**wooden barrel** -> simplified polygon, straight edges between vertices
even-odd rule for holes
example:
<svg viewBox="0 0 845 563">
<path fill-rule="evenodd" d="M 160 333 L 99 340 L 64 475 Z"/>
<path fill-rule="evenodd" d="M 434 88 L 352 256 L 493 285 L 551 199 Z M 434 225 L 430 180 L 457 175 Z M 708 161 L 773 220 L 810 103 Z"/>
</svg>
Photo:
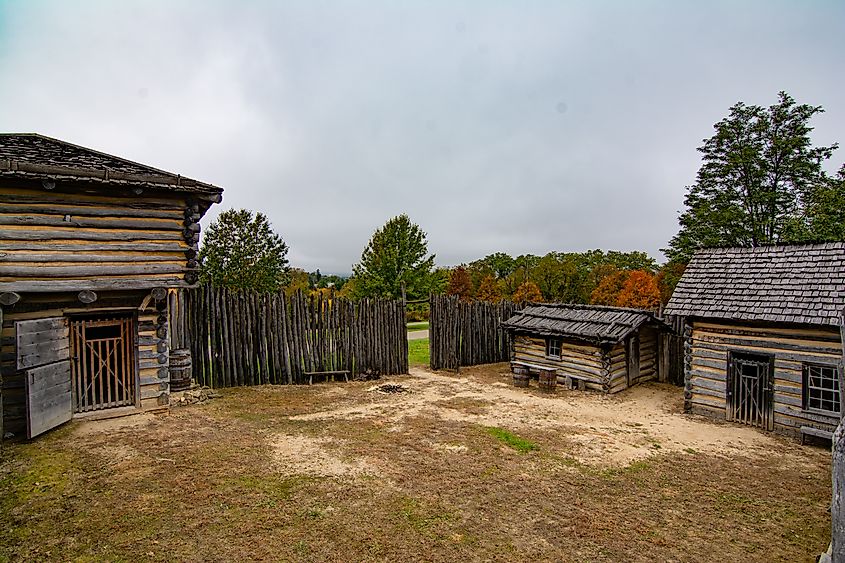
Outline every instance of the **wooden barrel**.
<svg viewBox="0 0 845 563">
<path fill-rule="evenodd" d="M 539 374 L 538 381 L 538 385 L 540 389 L 546 391 L 550 392 L 554 392 L 556 388 L 557 378 L 556 371 L 552 369 L 547 370 L 541 370 Z"/>
<path fill-rule="evenodd" d="M 170 385 L 171 391 L 183 391 L 191 388 L 192 376 L 192 361 L 190 349 L 175 349 L 170 352 L 169 364 L 170 378 Z"/>
<path fill-rule="evenodd" d="M 527 369 L 519 367 L 513 368 L 513 383 L 515 387 L 528 387 L 529 385 L 530 375 Z"/>
</svg>

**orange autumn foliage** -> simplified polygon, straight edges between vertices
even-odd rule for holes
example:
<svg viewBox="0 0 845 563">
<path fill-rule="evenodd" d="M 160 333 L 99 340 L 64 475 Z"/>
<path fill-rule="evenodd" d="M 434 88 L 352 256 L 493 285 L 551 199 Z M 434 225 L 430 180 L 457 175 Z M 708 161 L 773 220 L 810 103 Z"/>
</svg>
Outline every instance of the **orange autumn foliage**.
<svg viewBox="0 0 845 563">
<path fill-rule="evenodd" d="M 621 307 L 627 307 L 643 309 L 655 309 L 659 307 L 661 297 L 655 276 L 647 272 L 640 270 L 630 271 L 615 304 Z"/>
<path fill-rule="evenodd" d="M 496 280 L 492 275 L 487 275 L 482 281 L 476 294 L 476 299 L 479 301 L 484 301 L 496 303 L 500 302 L 503 298 L 501 290 Z"/>
<path fill-rule="evenodd" d="M 590 302 L 595 305 L 618 306 L 619 297 L 629 276 L 629 272 L 624 270 L 614 269 L 603 277 L 591 294 Z"/>
<path fill-rule="evenodd" d="M 512 299 L 515 302 L 522 302 L 526 301 L 535 302 L 543 302 L 543 298 L 542 293 L 536 283 L 530 281 L 526 281 L 519 286 L 513 294 Z"/>
<path fill-rule="evenodd" d="M 461 301 L 470 301 L 472 298 L 472 281 L 469 273 L 464 266 L 459 266 L 450 272 L 447 290 L 447 295 L 455 295 L 459 297 Z"/>
</svg>

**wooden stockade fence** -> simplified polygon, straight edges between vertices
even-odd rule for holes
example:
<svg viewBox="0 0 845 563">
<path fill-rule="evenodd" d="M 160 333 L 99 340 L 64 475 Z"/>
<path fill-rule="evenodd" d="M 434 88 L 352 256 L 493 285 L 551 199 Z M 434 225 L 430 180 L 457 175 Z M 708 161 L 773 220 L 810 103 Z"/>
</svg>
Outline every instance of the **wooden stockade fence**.
<svg viewBox="0 0 845 563">
<path fill-rule="evenodd" d="M 430 353 L 430 365 L 432 369 L 457 369 L 461 366 L 467 366 L 508 361 L 510 357 L 511 342 L 508 333 L 501 328 L 501 323 L 523 308 L 525 304 L 519 304 L 508 301 L 498 303 L 482 302 L 460 302 L 458 298 L 453 296 L 432 295 L 430 299 L 429 339 Z"/>
<path fill-rule="evenodd" d="M 309 382 L 309 374 L 324 372 L 348 372 L 350 376 L 368 371 L 383 375 L 408 373 L 408 358 L 404 308 L 401 301 L 367 299 L 355 302 L 337 298 L 307 298 L 300 292 L 288 297 L 281 293 L 236 292 L 204 286 L 191 290 L 181 290 L 177 300 L 183 305 L 176 315 L 171 314 L 171 322 L 182 323 L 180 333 L 190 335 L 189 342 L 174 343 L 191 349 L 194 378 L 199 384 L 217 387 L 268 384 L 300 384 Z"/>
</svg>

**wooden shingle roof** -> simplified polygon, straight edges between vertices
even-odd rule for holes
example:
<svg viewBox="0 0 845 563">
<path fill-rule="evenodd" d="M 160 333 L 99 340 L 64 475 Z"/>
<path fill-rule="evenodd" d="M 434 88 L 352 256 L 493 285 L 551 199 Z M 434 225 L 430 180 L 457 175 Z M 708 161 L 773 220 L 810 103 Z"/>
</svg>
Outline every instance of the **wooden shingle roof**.
<svg viewBox="0 0 845 563">
<path fill-rule="evenodd" d="M 27 133 L 0 133 L 0 177 L 68 182 L 88 182 L 119 186 L 137 187 L 212 194 L 222 194 L 222 188 L 118 157 L 39 134 Z"/>
<path fill-rule="evenodd" d="M 845 242 L 819 244 L 736 248 L 707 249 L 697 252 L 686 269 L 665 310 L 666 314 L 733 320 L 779 322 L 826 325 L 839 325 L 839 315 L 845 306 Z"/>
<path fill-rule="evenodd" d="M 640 328 L 643 324 L 651 322 L 662 325 L 651 312 L 642 310 L 591 305 L 565 304 L 535 304 L 525 308 L 515 315 L 502 323 L 503 328 L 513 332 L 543 336 L 558 336 L 598 343 L 617 344 Z"/>
</svg>

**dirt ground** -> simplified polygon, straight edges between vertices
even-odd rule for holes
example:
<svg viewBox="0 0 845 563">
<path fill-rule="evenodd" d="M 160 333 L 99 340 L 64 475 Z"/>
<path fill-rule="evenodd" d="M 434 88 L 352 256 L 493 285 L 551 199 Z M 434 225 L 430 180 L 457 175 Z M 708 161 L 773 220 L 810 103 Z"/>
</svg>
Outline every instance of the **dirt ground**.
<svg viewBox="0 0 845 563">
<path fill-rule="evenodd" d="M 5 444 L 0 455 L 0 561 L 65 560 L 98 561 L 173 560 L 198 561 L 267 560 L 340 561 L 363 560 L 718 561 L 813 561 L 829 542 L 830 454 L 823 448 L 806 446 L 756 430 L 683 414 L 680 389 L 652 383 L 612 396 L 559 389 L 554 395 L 511 387 L 505 364 L 463 369 L 459 375 L 412 369 L 411 375 L 370 382 L 230 389 L 209 403 L 171 409 L 168 414 L 73 423 L 31 443 Z M 399 393 L 381 393 L 381 384 L 401 385 Z"/>
</svg>

